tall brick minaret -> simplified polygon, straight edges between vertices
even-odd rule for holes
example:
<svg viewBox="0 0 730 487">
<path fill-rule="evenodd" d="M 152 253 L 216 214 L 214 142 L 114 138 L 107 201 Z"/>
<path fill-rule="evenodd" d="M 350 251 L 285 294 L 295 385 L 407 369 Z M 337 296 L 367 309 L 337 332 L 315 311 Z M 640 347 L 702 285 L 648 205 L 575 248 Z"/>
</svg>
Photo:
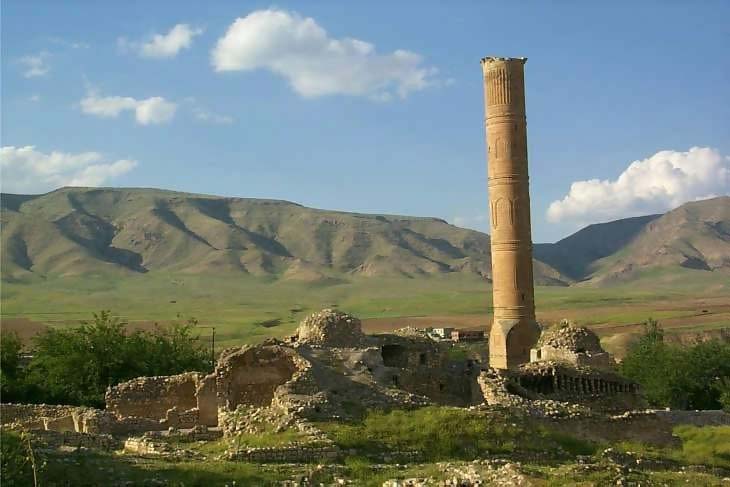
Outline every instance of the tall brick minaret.
<svg viewBox="0 0 730 487">
<path fill-rule="evenodd" d="M 481 60 L 484 78 L 489 197 L 491 220 L 491 246 L 494 316 L 489 343 L 490 366 L 499 369 L 506 369 L 529 361 L 530 350 L 539 336 L 540 330 L 535 319 L 528 167 L 524 83 L 524 66 L 527 58 L 509 58 L 487 57 Z"/>
</svg>

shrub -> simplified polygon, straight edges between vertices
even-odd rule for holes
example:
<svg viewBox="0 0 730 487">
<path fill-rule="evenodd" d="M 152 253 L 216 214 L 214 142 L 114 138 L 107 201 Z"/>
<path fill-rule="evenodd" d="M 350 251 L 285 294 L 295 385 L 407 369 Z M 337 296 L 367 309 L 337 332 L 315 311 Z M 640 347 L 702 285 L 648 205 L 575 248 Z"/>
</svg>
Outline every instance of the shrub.
<svg viewBox="0 0 730 487">
<path fill-rule="evenodd" d="M 0 394 L 4 402 L 19 402 L 22 398 L 22 381 L 20 365 L 20 353 L 22 346 L 20 339 L 16 333 L 3 333 L 0 337 Z"/>
<path fill-rule="evenodd" d="M 104 406 L 104 394 L 107 387 L 138 376 L 168 375 L 194 370 L 206 370 L 209 366 L 208 353 L 192 334 L 195 322 L 174 325 L 166 329 L 158 328 L 151 332 L 140 331 L 128 332 L 125 323 L 112 316 L 108 310 L 93 314 L 93 320 L 73 329 L 50 329 L 34 339 L 35 349 L 33 358 L 28 367 L 25 384 L 27 397 L 34 402 L 40 402 L 95 406 Z"/>
<path fill-rule="evenodd" d="M 34 460 L 32 451 L 29 449 L 30 445 L 24 433 L 19 433 L 2 428 L 0 431 L 0 461 L 1 465 L 0 470 L 0 474 L 3 486 L 21 486 L 34 485 Z"/>
<path fill-rule="evenodd" d="M 730 344 L 717 341 L 709 341 L 687 346 L 674 345 L 665 343 L 663 339 L 663 332 L 656 321 L 649 319 L 645 324 L 645 333 L 629 350 L 627 355 L 621 365 L 621 372 L 627 377 L 640 383 L 649 403 L 654 406 L 687 409 L 718 409 L 722 407 L 721 398 L 728 392 L 722 386 L 730 375 Z"/>
</svg>

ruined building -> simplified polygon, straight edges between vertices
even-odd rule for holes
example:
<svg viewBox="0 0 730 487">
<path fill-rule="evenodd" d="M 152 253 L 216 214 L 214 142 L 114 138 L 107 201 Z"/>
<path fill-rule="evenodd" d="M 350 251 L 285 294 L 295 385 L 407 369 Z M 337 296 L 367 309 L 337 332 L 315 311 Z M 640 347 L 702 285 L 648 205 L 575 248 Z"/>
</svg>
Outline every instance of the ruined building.
<svg viewBox="0 0 730 487">
<path fill-rule="evenodd" d="M 530 362 L 549 361 L 559 361 L 575 366 L 586 366 L 607 369 L 615 365 L 611 356 L 601 347 L 599 338 L 595 333 L 584 327 L 578 327 L 564 320 L 560 325 L 545 331 L 541 336 L 536 345 L 530 352 Z"/>
<path fill-rule="evenodd" d="M 507 58 L 487 57 L 481 60 L 484 78 L 489 198 L 491 221 L 491 247 L 494 315 L 490 336 L 490 366 L 497 369 L 508 369 L 529 361 L 531 348 L 539 336 L 539 328 L 535 320 L 527 147 L 524 83 L 524 70 L 525 58 Z"/>
<path fill-rule="evenodd" d="M 223 432 L 238 431 L 238 425 L 248 417 L 264 414 L 272 421 L 294 418 L 319 420 L 360 417 L 370 409 L 403 409 L 435 404 L 466 407 L 485 403 L 512 406 L 548 399 L 596 405 L 606 409 L 624 409 L 643 404 L 638 386 L 608 369 L 595 366 L 608 358 L 594 333 L 582 328 L 567 325 L 546 332 L 533 352 L 543 354 L 546 359 L 506 369 L 482 369 L 476 361 L 451 353 L 455 343 L 431 340 L 422 330 L 404 329 L 391 334 L 365 335 L 357 318 L 342 312 L 327 309 L 310 315 L 301 322 L 296 335 L 285 341 L 271 339 L 261 344 L 230 348 L 222 352 L 212 374 L 190 372 L 171 376 L 141 377 L 110 387 L 106 394 L 106 410 L 65 406 L 23 405 L 2 405 L 2 423 L 19 423 L 25 428 L 119 435 L 174 429 L 192 429 L 219 426 Z"/>
<path fill-rule="evenodd" d="M 543 331 L 535 347 L 531 351 L 531 361 L 506 370 L 492 369 L 483 372 L 479 378 L 480 388 L 487 403 L 510 404 L 524 400 L 548 399 L 587 404 L 604 409 L 627 409 L 644 406 L 644 402 L 638 384 L 624 378 L 614 370 L 615 363 L 610 355 L 602 347 L 596 334 L 584 327 L 579 327 L 564 321 L 559 325 Z"/>
<path fill-rule="evenodd" d="M 125 382 L 109 389 L 106 396 L 107 409 L 119 418 L 140 417 L 178 427 L 189 427 L 195 424 L 213 426 L 240 407 L 271 407 L 283 413 L 312 418 L 350 417 L 370 408 L 395 408 L 420 406 L 433 403 L 463 406 L 481 402 L 476 377 L 481 371 L 470 362 L 449 360 L 449 344 L 441 344 L 417 333 L 369 335 L 362 333 L 360 320 L 345 313 L 327 309 L 310 315 L 301 322 L 294 337 L 287 342 L 270 340 L 258 345 L 230 348 L 221 353 L 214 372 L 208 375 L 193 373 L 164 377 L 144 377 Z"/>
<path fill-rule="evenodd" d="M 436 342 L 414 329 L 405 329 L 393 334 L 364 335 L 359 318 L 326 308 L 303 319 L 295 335 L 285 342 L 271 339 L 261 344 L 230 348 L 222 352 L 214 372 L 208 375 L 189 373 L 166 377 L 143 377 L 117 385 L 107 392 L 107 409 L 120 418 L 134 417 L 182 427 L 200 424 L 216 426 L 239 408 L 271 408 L 281 414 L 316 419 L 356 417 L 368 409 L 412 408 L 430 404 L 465 406 L 483 403 L 508 403 L 515 399 L 554 399 L 589 403 L 606 398 L 625 406 L 641 402 L 638 387 L 607 368 L 601 369 L 595 365 L 610 365 L 608 354 L 602 350 L 597 336 L 585 328 L 565 325 L 544 332 L 533 354 L 544 353 L 544 359 L 505 370 L 484 371 L 473 361 L 461 358 L 453 360 L 449 358 L 452 343 Z"/>
</svg>

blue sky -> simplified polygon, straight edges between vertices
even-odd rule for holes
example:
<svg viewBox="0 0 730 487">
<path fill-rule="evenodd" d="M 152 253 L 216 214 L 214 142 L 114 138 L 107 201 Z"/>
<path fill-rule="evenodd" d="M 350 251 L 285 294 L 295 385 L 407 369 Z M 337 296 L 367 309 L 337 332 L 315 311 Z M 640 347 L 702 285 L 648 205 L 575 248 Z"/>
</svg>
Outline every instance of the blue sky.
<svg viewBox="0 0 730 487">
<path fill-rule="evenodd" d="M 39 193 L 64 184 L 151 187 L 230 196 L 278 198 L 327 209 L 440 217 L 460 225 L 486 230 L 487 199 L 480 58 L 486 55 L 527 56 L 526 73 L 533 232 L 535 242 L 555 241 L 585 224 L 667 209 L 688 200 L 730 193 L 730 2 L 682 2 L 344 2 L 326 1 L 292 2 L 74 2 L 6 0 L 2 5 L 2 190 Z"/>
</svg>

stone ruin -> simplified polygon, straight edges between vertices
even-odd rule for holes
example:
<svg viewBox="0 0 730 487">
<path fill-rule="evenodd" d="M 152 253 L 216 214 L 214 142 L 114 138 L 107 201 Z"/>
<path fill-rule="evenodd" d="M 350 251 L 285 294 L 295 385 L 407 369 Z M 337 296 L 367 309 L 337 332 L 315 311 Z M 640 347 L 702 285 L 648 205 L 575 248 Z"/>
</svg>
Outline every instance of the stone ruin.
<svg viewBox="0 0 730 487">
<path fill-rule="evenodd" d="M 575 366 L 584 366 L 608 369 L 615 366 L 613 359 L 601 346 L 600 340 L 596 334 L 587 328 L 577 326 L 564 319 L 558 326 L 549 329 L 542 333 L 535 347 L 530 352 L 530 362 L 551 361 L 565 362 Z"/>
<path fill-rule="evenodd" d="M 527 401 L 552 400 L 576 404 L 583 404 L 604 410 L 625 410 L 646 406 L 639 385 L 621 376 L 616 372 L 614 360 L 601 346 L 598 336 L 588 329 L 563 320 L 559 325 L 543 331 L 530 354 L 531 361 L 506 370 L 489 369 L 480 374 L 479 383 L 486 402 L 492 404 L 521 404 Z"/>
<path fill-rule="evenodd" d="M 284 341 L 271 339 L 259 344 L 226 349 L 220 355 L 214 371 L 209 374 L 190 372 L 171 376 L 139 377 L 107 389 L 105 410 L 59 406 L 3 405 L 3 423 L 18 422 L 35 428 L 94 433 L 126 434 L 195 428 L 220 427 L 224 432 L 243 429 L 251 411 L 268 410 L 270 418 L 330 419 L 359 417 L 369 409 L 412 408 L 432 404 L 466 407 L 484 403 L 510 405 L 546 399 L 596 405 L 616 409 L 634 407 L 642 403 L 639 386 L 623 378 L 610 368 L 613 362 L 601 347 L 597 336 L 585 328 L 564 324 L 543 334 L 532 354 L 535 361 L 508 370 L 482 369 L 478 361 L 461 358 L 450 359 L 450 350 L 455 344 L 431 340 L 422 330 L 404 329 L 392 334 L 364 335 L 357 317 L 326 308 L 304 319 L 293 336 Z"/>
<path fill-rule="evenodd" d="M 506 408 L 542 420 L 579 436 L 596 433 L 597 440 L 628 428 L 640 435 L 672 442 L 671 430 L 675 424 L 730 424 L 730 415 L 721 411 L 636 411 L 644 403 L 638 386 L 608 368 L 580 365 L 572 358 L 583 348 L 595 355 L 602 353 L 596 336 L 582 329 L 546 332 L 538 347 L 550 346 L 557 351 L 549 358 L 507 369 L 483 368 L 479 361 L 451 353 L 455 343 L 431 340 L 424 330 L 406 328 L 390 334 L 363 335 L 359 320 L 347 314 L 327 309 L 307 317 L 293 337 L 223 350 L 212 374 L 193 372 L 169 376 L 139 377 L 107 389 L 105 410 L 67 406 L 1 404 L 0 411 L 3 427 L 31 430 L 35 439 L 48 448 L 90 448 L 177 459 L 199 459 L 200 453 L 174 445 L 248 434 L 289 431 L 296 433 L 297 439 L 287 444 L 268 447 L 253 447 L 230 440 L 222 457 L 232 461 L 291 463 L 343 459 L 347 454 L 312 421 L 361 418 L 369 410 L 409 409 L 430 405 L 467 407 L 476 414 L 498 414 Z M 394 457 L 411 464 L 421 458 L 419 452 L 401 451 L 374 455 L 381 461 L 390 462 Z"/>
</svg>

